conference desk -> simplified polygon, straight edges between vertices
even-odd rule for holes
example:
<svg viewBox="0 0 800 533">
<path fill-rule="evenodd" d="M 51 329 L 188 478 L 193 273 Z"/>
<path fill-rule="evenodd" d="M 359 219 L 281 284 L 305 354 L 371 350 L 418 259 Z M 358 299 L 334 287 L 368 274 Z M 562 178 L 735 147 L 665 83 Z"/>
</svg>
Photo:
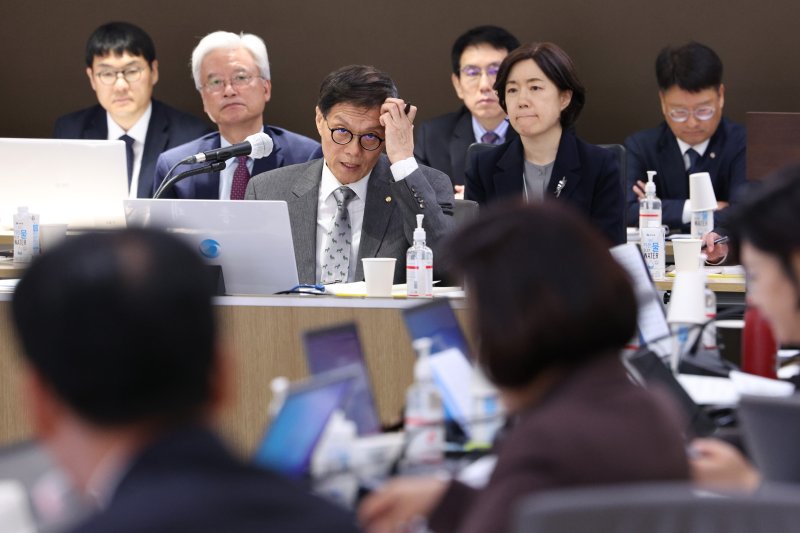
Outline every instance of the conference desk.
<svg viewBox="0 0 800 533">
<path fill-rule="evenodd" d="M 234 446 L 246 454 L 252 452 L 267 424 L 267 408 L 271 397 L 269 385 L 272 378 L 282 375 L 294 380 L 306 376 L 308 372 L 301 344 L 301 333 L 308 329 L 349 322 L 357 322 L 382 422 L 391 422 L 397 419 L 404 403 L 405 391 L 412 381 L 414 355 L 401 315 L 402 308 L 419 304 L 422 300 L 379 298 L 337 298 L 325 296 L 286 296 L 240 297 L 219 297 L 215 301 L 222 337 L 233 361 L 231 397 L 219 416 L 220 428 Z M 21 358 L 12 331 L 9 293 L 0 293 L 0 444 L 31 436 L 29 415 L 20 398 Z M 465 322 L 465 301 L 455 298 L 452 303 L 465 331 L 469 335 Z"/>
</svg>

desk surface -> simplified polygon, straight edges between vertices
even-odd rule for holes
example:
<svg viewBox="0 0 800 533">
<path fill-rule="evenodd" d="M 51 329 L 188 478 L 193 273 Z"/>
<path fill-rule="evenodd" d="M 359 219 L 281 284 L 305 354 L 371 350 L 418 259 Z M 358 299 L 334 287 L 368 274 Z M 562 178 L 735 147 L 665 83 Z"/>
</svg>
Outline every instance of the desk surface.
<svg viewBox="0 0 800 533">
<path fill-rule="evenodd" d="M 746 284 L 743 276 L 736 276 L 734 277 L 709 277 L 707 287 L 716 293 L 746 293 Z M 674 279 L 668 275 L 666 280 L 654 282 L 656 286 L 659 290 L 666 291 L 671 290 Z"/>
<path fill-rule="evenodd" d="M 244 453 L 251 453 L 262 436 L 268 421 L 267 413 L 270 397 L 269 383 L 275 376 L 286 376 L 292 381 L 308 375 L 300 334 L 305 330 L 352 322 L 357 324 L 381 419 L 386 423 L 397 421 L 404 403 L 406 389 L 412 383 L 414 354 L 399 310 L 421 303 L 422 299 L 360 298 L 289 296 L 261 297 L 220 297 L 215 300 L 222 338 L 232 358 L 231 396 L 220 413 L 219 426 L 232 444 Z M 0 293 L 0 443 L 18 440 L 31 436 L 30 417 L 21 401 L 20 379 L 22 373 L 21 354 L 14 338 L 10 314 L 11 293 Z M 471 336 L 465 322 L 465 300 L 451 300 L 467 336 Z"/>
</svg>

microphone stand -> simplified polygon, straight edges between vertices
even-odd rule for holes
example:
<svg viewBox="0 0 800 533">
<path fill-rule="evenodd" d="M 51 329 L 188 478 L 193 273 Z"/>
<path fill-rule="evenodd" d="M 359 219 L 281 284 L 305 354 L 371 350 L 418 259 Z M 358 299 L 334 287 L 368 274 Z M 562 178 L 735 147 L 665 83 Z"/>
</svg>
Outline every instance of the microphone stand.
<svg viewBox="0 0 800 533">
<path fill-rule="evenodd" d="M 163 183 L 153 197 L 155 199 L 161 198 L 164 193 L 177 182 L 194 175 L 210 172 L 216 172 L 220 171 L 226 167 L 226 161 L 222 160 L 223 161 L 217 161 L 188 170 L 176 175 Z"/>
</svg>

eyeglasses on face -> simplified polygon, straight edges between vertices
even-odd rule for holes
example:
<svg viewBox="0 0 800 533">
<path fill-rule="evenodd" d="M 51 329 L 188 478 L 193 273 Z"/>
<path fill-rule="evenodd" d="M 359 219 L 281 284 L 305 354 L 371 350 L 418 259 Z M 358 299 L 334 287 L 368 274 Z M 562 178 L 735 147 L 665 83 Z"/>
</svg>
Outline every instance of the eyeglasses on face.
<svg viewBox="0 0 800 533">
<path fill-rule="evenodd" d="M 499 63 L 493 63 L 484 68 L 473 65 L 466 65 L 461 67 L 460 71 L 466 80 L 471 81 L 478 81 L 484 72 L 489 78 L 496 78 L 500 67 Z"/>
<path fill-rule="evenodd" d="M 707 121 L 711 119 L 716 112 L 715 106 L 702 106 L 691 110 L 683 108 L 674 108 L 669 110 L 668 113 L 669 117 L 675 122 L 681 123 L 687 121 L 692 114 L 698 121 Z"/>
<path fill-rule="evenodd" d="M 229 80 L 224 78 L 216 77 L 211 78 L 201 87 L 209 93 L 216 93 L 224 90 L 229 82 L 232 87 L 239 88 L 246 87 L 256 78 L 260 78 L 260 76 L 255 76 L 245 73 L 239 73 L 232 76 Z"/>
<path fill-rule="evenodd" d="M 118 70 L 110 70 L 112 69 L 98 71 L 95 75 L 104 85 L 113 85 L 118 80 L 120 76 L 129 84 L 138 81 L 141 77 L 144 68 L 137 66 Z"/>
<path fill-rule="evenodd" d="M 340 145 L 346 145 L 350 143 L 354 137 L 358 137 L 360 146 L 365 150 L 369 151 L 373 151 L 378 149 L 385 140 L 372 133 L 360 134 L 355 134 L 347 129 L 342 127 L 334 128 L 329 128 L 333 142 Z"/>
</svg>

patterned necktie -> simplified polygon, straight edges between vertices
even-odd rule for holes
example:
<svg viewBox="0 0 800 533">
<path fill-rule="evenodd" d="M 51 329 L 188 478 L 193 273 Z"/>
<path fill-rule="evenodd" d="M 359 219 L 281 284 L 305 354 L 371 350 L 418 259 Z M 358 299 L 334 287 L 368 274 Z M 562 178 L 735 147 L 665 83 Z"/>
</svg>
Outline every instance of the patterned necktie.
<svg viewBox="0 0 800 533">
<path fill-rule="evenodd" d="M 332 192 L 337 204 L 337 210 L 331 223 L 327 239 L 322 268 L 322 283 L 326 284 L 340 282 L 348 282 L 348 277 L 351 245 L 352 241 L 351 228 L 348 212 L 348 204 L 356 196 L 354 191 L 348 187 L 342 186 Z"/>
<path fill-rule="evenodd" d="M 134 156 L 133 149 L 134 139 L 126 134 L 125 134 L 118 138 L 126 143 L 126 156 L 127 168 L 128 184 L 130 189 L 132 180 L 132 176 L 134 163 Z"/>
<path fill-rule="evenodd" d="M 493 131 L 488 131 L 481 136 L 481 142 L 487 144 L 496 144 L 499 139 L 499 135 Z"/>
<path fill-rule="evenodd" d="M 247 156 L 239 156 L 237 159 L 237 166 L 234 172 L 230 197 L 231 200 L 244 200 L 246 188 L 251 176 L 247 166 Z"/>
<path fill-rule="evenodd" d="M 688 156 L 690 163 L 686 173 L 691 174 L 696 172 L 697 164 L 700 157 L 700 154 L 692 148 L 690 148 L 684 153 Z"/>
</svg>

